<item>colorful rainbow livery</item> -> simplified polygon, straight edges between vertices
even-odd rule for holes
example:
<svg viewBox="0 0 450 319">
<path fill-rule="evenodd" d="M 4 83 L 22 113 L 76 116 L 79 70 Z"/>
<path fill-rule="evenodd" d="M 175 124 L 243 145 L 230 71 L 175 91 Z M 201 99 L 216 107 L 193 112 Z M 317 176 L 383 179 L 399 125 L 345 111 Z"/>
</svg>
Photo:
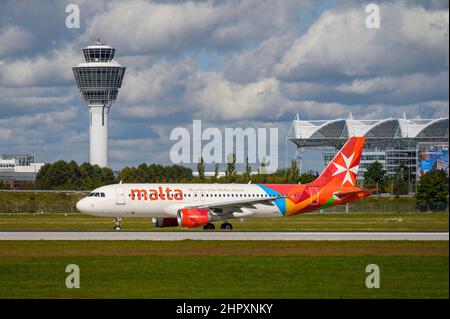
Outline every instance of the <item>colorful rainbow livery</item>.
<svg viewBox="0 0 450 319">
<path fill-rule="evenodd" d="M 361 137 L 352 137 L 335 156 L 319 177 L 309 184 L 119 184 L 104 186 L 95 190 L 77 203 L 77 209 L 82 213 L 99 216 L 110 216 L 115 217 L 115 228 L 120 229 L 121 217 L 152 217 L 154 226 L 161 227 L 179 226 L 184 227 L 202 227 L 206 229 L 215 229 L 213 222 L 222 220 L 221 229 L 232 229 L 232 225 L 228 221 L 234 218 L 244 218 L 252 216 L 289 216 L 308 212 L 348 203 L 363 197 L 370 196 L 374 190 L 361 188 L 356 185 L 356 179 L 365 139 Z"/>
</svg>

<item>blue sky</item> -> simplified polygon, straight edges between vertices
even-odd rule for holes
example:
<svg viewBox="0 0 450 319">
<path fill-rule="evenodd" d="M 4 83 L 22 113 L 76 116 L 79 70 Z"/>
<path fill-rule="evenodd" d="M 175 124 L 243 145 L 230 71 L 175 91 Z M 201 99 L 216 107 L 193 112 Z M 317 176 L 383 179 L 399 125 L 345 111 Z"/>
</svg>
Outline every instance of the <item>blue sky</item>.
<svg viewBox="0 0 450 319">
<path fill-rule="evenodd" d="M 253 0 L 231 1 L 75 1 L 0 1 L 0 153 L 35 153 L 39 161 L 52 162 L 61 159 L 82 162 L 89 160 L 88 110 L 75 87 L 71 67 L 82 61 L 81 48 L 93 43 L 99 37 L 117 49 L 116 57 L 127 69 L 122 89 L 110 113 L 110 166 L 115 169 L 144 162 L 170 163 L 169 151 L 173 144 L 169 138 L 171 130 L 176 127 L 190 128 L 194 119 L 202 119 L 204 127 L 279 127 L 279 163 L 285 164 L 285 137 L 296 112 L 303 119 L 328 119 L 347 116 L 351 111 L 355 118 L 374 119 L 401 116 L 405 112 L 409 118 L 427 118 L 448 116 L 449 96 L 449 20 L 448 1 L 380 1 L 381 29 L 368 29 L 364 26 L 366 1 L 268 1 Z M 65 28 L 65 8 L 70 2 L 80 6 L 81 27 L 76 29 Z M 305 154 L 304 169 L 322 169 L 318 153 Z M 288 143 L 288 159 L 294 156 L 294 147 Z"/>
</svg>

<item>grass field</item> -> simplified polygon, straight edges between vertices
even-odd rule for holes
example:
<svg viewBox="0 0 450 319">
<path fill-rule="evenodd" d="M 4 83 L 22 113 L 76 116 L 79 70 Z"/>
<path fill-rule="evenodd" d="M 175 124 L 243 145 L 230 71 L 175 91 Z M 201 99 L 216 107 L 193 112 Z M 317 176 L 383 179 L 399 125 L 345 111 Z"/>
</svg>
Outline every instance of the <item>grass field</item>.
<svg viewBox="0 0 450 319">
<path fill-rule="evenodd" d="M 448 242 L 242 242 L 201 241 L 157 242 L 128 241 L 124 242 L 4 242 L 0 243 L 0 298 L 230 298 L 449 298 L 449 273 Z M 365 266 L 375 263 L 380 267 L 381 289 L 367 289 L 365 285 Z M 67 289 L 65 285 L 65 269 L 68 264 L 76 264 L 80 266 L 81 289 Z"/>
<path fill-rule="evenodd" d="M 232 221 L 235 230 L 368 230 L 429 231 L 449 231 L 449 216 L 447 212 L 438 213 L 351 213 L 321 214 L 317 213 L 283 218 L 250 218 L 242 220 L 237 219 Z M 95 217 L 79 214 L 36 214 L 0 214 L 0 230 L 111 230 L 113 225 L 112 218 Z M 123 230 L 174 230 L 178 228 L 154 228 L 150 218 L 124 218 L 122 225 Z M 220 223 L 216 223 L 216 228 L 219 228 Z"/>
</svg>

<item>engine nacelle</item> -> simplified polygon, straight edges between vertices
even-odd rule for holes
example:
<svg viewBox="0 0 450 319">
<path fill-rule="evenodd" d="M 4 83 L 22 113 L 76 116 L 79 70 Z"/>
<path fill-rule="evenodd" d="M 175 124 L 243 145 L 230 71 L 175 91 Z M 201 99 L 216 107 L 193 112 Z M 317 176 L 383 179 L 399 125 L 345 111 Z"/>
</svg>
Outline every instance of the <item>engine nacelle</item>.
<svg viewBox="0 0 450 319">
<path fill-rule="evenodd" d="M 190 228 L 203 226 L 207 224 L 211 221 L 211 213 L 206 209 L 180 209 L 177 213 L 177 217 L 178 225 L 182 227 L 186 227 Z"/>
<path fill-rule="evenodd" d="M 173 217 L 168 217 L 166 218 L 152 218 L 152 222 L 155 227 L 174 227 L 178 226 L 178 223 L 177 218 Z"/>
</svg>

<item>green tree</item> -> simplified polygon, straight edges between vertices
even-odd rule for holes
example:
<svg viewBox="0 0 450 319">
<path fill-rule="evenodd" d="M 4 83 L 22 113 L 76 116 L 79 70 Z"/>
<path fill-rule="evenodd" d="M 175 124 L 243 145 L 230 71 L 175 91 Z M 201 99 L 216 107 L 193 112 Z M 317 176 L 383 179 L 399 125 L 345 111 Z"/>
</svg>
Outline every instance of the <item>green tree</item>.
<svg viewBox="0 0 450 319">
<path fill-rule="evenodd" d="M 409 175 L 409 169 L 404 163 L 400 163 L 400 165 L 396 168 L 396 172 L 394 180 L 392 181 L 393 185 L 393 194 L 397 196 L 402 195 L 408 194 L 409 190 L 408 191 Z"/>
<path fill-rule="evenodd" d="M 267 183 L 268 178 L 267 173 L 266 167 L 267 165 L 265 157 L 263 157 L 260 161 L 260 166 L 258 170 L 258 182 L 261 183 Z"/>
<path fill-rule="evenodd" d="M 316 174 L 314 174 L 311 172 L 306 172 L 302 174 L 301 174 L 299 178 L 299 182 L 302 184 L 306 184 L 311 182 L 315 180 L 317 178 Z"/>
<path fill-rule="evenodd" d="M 114 184 L 115 182 L 115 177 L 114 172 L 109 168 L 105 167 L 103 168 L 102 169 L 102 183 L 105 185 Z"/>
<path fill-rule="evenodd" d="M 288 182 L 294 184 L 299 183 L 300 171 L 297 165 L 297 161 L 295 159 L 291 161 L 291 166 L 289 170 L 288 178 Z"/>
<path fill-rule="evenodd" d="M 251 165 L 250 165 L 248 160 L 248 156 L 246 157 L 245 168 L 244 174 L 245 180 L 246 182 L 250 181 L 251 177 L 252 169 Z"/>
<path fill-rule="evenodd" d="M 448 178 L 445 172 L 441 170 L 434 170 L 424 174 L 420 178 L 417 191 L 415 195 L 416 204 L 421 211 L 430 210 L 436 211 L 441 210 L 446 210 L 448 203 Z"/>
<path fill-rule="evenodd" d="M 79 165 L 73 160 L 68 163 L 70 173 L 69 184 L 70 184 L 72 189 L 80 189 L 81 181 L 81 175 Z"/>
<path fill-rule="evenodd" d="M 203 157 L 200 157 L 199 163 L 197 165 L 197 170 L 199 175 L 198 175 L 201 181 L 202 179 L 202 182 L 205 178 L 205 163 Z"/>
<path fill-rule="evenodd" d="M 65 161 L 61 160 L 51 164 L 46 164 L 41 168 L 36 177 L 36 187 L 39 189 L 72 189 L 76 186 L 71 185 L 72 176 L 71 167 Z"/>
<path fill-rule="evenodd" d="M 35 183 L 37 189 L 51 189 L 50 186 L 50 176 L 49 172 L 52 164 L 46 163 L 47 164 L 43 165 L 37 174 Z"/>
<path fill-rule="evenodd" d="M 116 180 L 119 184 L 119 182 L 129 183 L 133 181 L 133 168 L 128 167 L 124 167 L 119 173 Z"/>
<path fill-rule="evenodd" d="M 225 171 L 225 180 L 228 182 L 234 182 L 236 178 L 237 173 L 236 170 L 236 157 L 234 153 L 233 154 L 229 154 L 227 161 L 227 167 Z"/>
<path fill-rule="evenodd" d="M 219 176 L 219 165 L 220 164 L 216 163 L 214 165 L 214 172 L 213 179 L 212 177 L 213 182 L 217 182 L 217 180 Z"/>
<path fill-rule="evenodd" d="M 187 182 L 192 180 L 192 169 L 177 165 L 164 166 L 159 164 L 149 164 L 143 163 L 135 167 L 126 167 L 121 170 L 117 176 L 116 181 L 118 184 L 120 181 L 130 183 L 148 183 L 171 182 Z M 110 173 L 109 174 L 103 177 L 103 181 L 108 184 L 112 177 Z"/>
<path fill-rule="evenodd" d="M 375 161 L 368 167 L 364 174 L 364 183 L 367 184 L 374 184 L 374 183 L 378 185 L 382 184 L 385 181 L 386 177 L 386 172 L 383 168 L 382 164 L 380 162 L 376 161 Z"/>
</svg>

